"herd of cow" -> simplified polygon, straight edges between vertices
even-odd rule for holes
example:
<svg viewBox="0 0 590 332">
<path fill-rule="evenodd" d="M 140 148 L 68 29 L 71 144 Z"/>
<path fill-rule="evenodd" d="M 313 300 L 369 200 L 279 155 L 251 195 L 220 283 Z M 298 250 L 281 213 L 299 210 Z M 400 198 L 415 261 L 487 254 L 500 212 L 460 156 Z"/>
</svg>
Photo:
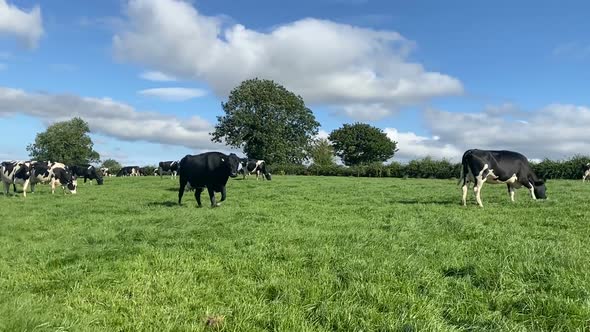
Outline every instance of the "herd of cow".
<svg viewBox="0 0 590 332">
<path fill-rule="evenodd" d="M 197 155 L 187 155 L 179 161 L 161 161 L 152 174 L 161 176 L 165 173 L 170 173 L 173 180 L 180 174 L 179 205 L 185 189 L 195 190 L 195 198 L 201 207 L 200 196 L 205 187 L 209 192 L 212 206 L 217 206 L 214 193 L 219 191 L 222 195 L 221 201 L 225 201 L 226 195 L 225 186 L 229 177 L 236 177 L 238 173 L 242 174 L 244 179 L 248 174 L 256 174 L 257 181 L 260 177 L 271 181 L 271 175 L 264 160 L 239 158 L 234 154 L 227 155 L 217 152 L 210 152 Z M 68 191 L 75 195 L 77 191 L 77 178 L 84 178 L 84 183 L 95 180 L 99 186 L 104 183 L 103 177 L 113 176 L 108 168 L 97 168 L 91 165 L 67 165 L 57 162 L 45 161 L 3 161 L 0 166 L 0 174 L 1 180 L 4 185 L 4 194 L 8 195 L 11 184 L 16 193 L 16 184 L 23 185 L 23 194 L 25 198 L 29 187 L 33 194 L 37 183 L 50 184 L 53 194 L 58 186 L 62 187 L 64 194 Z M 147 168 L 135 166 L 125 166 L 118 171 L 116 176 L 140 176 L 151 175 L 146 172 Z"/>
<path fill-rule="evenodd" d="M 161 161 L 153 174 L 162 177 L 164 172 L 169 173 L 173 179 L 179 176 L 180 180 L 178 201 L 180 205 L 185 191 L 194 189 L 198 207 L 202 206 L 200 196 L 206 187 L 208 191 L 212 207 L 218 206 L 214 193 L 221 193 L 221 202 L 226 199 L 226 185 L 229 177 L 236 177 L 241 173 L 244 178 L 249 174 L 256 174 L 256 178 L 271 180 L 271 175 L 264 160 L 241 158 L 232 153 L 228 155 L 218 152 L 208 152 L 197 155 L 187 155 L 179 161 Z M 466 205 L 468 186 L 472 183 L 477 204 L 482 207 L 481 192 L 484 183 L 497 184 L 506 184 L 510 199 L 514 201 L 515 189 L 522 187 L 529 189 L 532 199 L 546 199 L 546 187 L 544 181 L 535 174 L 525 156 L 517 152 L 502 150 L 486 150 L 470 149 L 463 154 L 460 181 L 462 191 L 462 204 Z M 99 185 L 103 184 L 103 176 L 112 176 L 107 168 L 96 169 L 93 165 L 66 165 L 56 162 L 24 161 L 1 162 L 1 178 L 4 185 L 4 192 L 7 196 L 11 183 L 16 193 L 16 184 L 23 184 L 23 194 L 25 198 L 28 187 L 33 193 L 36 183 L 49 183 L 54 194 L 56 186 L 61 186 L 65 193 L 66 189 L 75 195 L 77 188 L 77 178 L 83 177 L 85 182 L 95 180 Z M 145 168 L 134 166 L 121 167 L 115 176 L 137 176 L 148 175 Z M 590 177 L 590 162 L 583 168 L 583 181 Z"/>
</svg>

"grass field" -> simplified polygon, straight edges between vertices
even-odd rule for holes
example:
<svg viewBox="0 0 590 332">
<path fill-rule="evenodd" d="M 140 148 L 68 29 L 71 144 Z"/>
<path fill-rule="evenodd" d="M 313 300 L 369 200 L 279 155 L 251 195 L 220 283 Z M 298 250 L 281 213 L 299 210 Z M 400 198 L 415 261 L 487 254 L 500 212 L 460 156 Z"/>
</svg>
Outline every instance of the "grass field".
<svg viewBox="0 0 590 332">
<path fill-rule="evenodd" d="M 547 202 L 533 202 L 525 189 L 517 190 L 516 203 L 510 203 L 504 185 L 486 185 L 482 192 L 485 209 L 476 207 L 471 189 L 468 208 L 460 206 L 460 190 L 455 181 L 435 180 L 275 176 L 271 182 L 229 179 L 227 201 L 219 208 L 197 208 L 192 192 L 185 195 L 182 206 L 177 206 L 176 180 L 153 178 L 107 178 L 103 186 L 81 184 L 78 195 L 51 195 L 48 186 L 38 186 L 38 192 L 26 198 L 0 196 L 0 330 L 7 331 L 197 331 L 204 330 L 249 331 L 273 330 L 282 331 L 590 331 L 590 185 L 577 181 L 549 181 Z M 202 194 L 204 204 L 208 202 L 207 193 Z"/>
</svg>

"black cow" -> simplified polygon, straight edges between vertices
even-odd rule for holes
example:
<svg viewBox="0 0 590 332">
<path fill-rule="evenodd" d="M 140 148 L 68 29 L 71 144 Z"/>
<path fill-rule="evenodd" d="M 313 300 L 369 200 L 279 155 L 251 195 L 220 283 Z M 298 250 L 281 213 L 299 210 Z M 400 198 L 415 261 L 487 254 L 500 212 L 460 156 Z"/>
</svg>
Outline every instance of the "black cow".
<svg viewBox="0 0 590 332">
<path fill-rule="evenodd" d="M 215 198 L 215 192 L 221 192 L 221 203 L 226 199 L 226 184 L 229 177 L 236 177 L 241 165 L 240 160 L 235 154 L 226 155 L 219 152 L 208 152 L 197 155 L 187 155 L 180 160 L 179 167 L 180 184 L 178 202 L 180 206 L 185 189 L 188 183 L 195 191 L 195 196 L 198 206 L 202 207 L 200 196 L 206 186 L 210 197 L 212 207 L 219 206 Z"/>
<path fill-rule="evenodd" d="M 140 174 L 140 167 L 138 166 L 125 166 L 127 167 L 122 167 L 119 171 L 116 176 L 118 177 L 123 176 L 139 176 Z"/>
<path fill-rule="evenodd" d="M 80 177 L 84 177 L 84 184 L 89 179 L 92 185 L 92 180 L 96 180 L 98 185 L 103 185 L 103 179 L 102 174 L 96 170 L 95 166 L 89 165 L 73 165 L 68 167 L 69 168 L 73 176 Z"/>
<path fill-rule="evenodd" d="M 543 180 L 539 179 L 533 171 L 526 157 L 520 153 L 504 150 L 500 151 L 472 149 L 466 151 L 462 158 L 462 165 L 460 182 L 462 181 L 462 189 L 463 193 L 462 200 L 463 205 L 466 205 L 466 201 L 468 186 L 468 182 L 474 182 L 474 190 L 477 202 L 482 208 L 481 193 L 482 186 L 486 182 L 494 184 L 503 183 L 507 185 L 509 195 L 513 202 L 514 198 L 515 189 L 523 186 L 529 189 L 533 199 L 546 199 L 546 188 Z"/>
<path fill-rule="evenodd" d="M 54 195 L 56 186 L 61 186 L 65 195 L 67 189 L 73 194 L 77 194 L 77 180 L 76 176 L 72 174 L 70 168 L 61 163 L 41 162 L 32 162 L 31 181 L 30 180 L 31 192 L 34 192 L 35 186 L 38 183 L 50 183 L 52 191 Z"/>
<path fill-rule="evenodd" d="M 584 183 L 589 176 L 590 178 L 590 163 L 586 163 L 588 164 L 583 165 L 583 177 L 582 179 Z"/>
<path fill-rule="evenodd" d="M 178 161 L 160 161 L 159 163 L 158 172 L 161 178 L 162 178 L 163 171 L 164 172 L 169 172 L 171 173 L 171 177 L 172 179 L 176 178 L 178 171 L 179 164 Z"/>
<path fill-rule="evenodd" d="M 243 175 L 243 179 L 245 179 L 247 175 L 251 174 L 256 173 L 256 178 L 258 181 L 260 174 L 263 174 L 263 179 L 271 180 L 271 175 L 268 169 L 264 160 L 261 160 L 244 158 L 241 160 L 242 168 L 239 172 Z"/>
<path fill-rule="evenodd" d="M 30 181 L 31 171 L 31 162 L 27 161 L 10 161 L 6 162 L 2 162 L 0 169 L 0 176 L 2 181 L 4 185 L 4 191 L 5 195 L 8 195 L 10 186 L 12 183 L 14 192 L 16 193 L 16 184 L 22 184 L 24 189 L 23 190 L 23 196 L 26 197 L 26 189 Z"/>
</svg>

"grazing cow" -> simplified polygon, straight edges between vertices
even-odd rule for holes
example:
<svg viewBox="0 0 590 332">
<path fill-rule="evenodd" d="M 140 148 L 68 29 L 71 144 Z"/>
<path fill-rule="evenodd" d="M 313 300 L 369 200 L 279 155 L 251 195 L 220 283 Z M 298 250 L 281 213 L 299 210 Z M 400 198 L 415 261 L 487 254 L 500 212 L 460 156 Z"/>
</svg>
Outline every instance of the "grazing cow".
<svg viewBox="0 0 590 332">
<path fill-rule="evenodd" d="M 463 193 L 462 200 L 463 205 L 465 206 L 469 181 L 474 183 L 474 191 L 476 196 L 476 200 L 479 206 L 483 207 L 481 199 L 481 191 L 482 187 L 485 182 L 496 184 L 503 183 L 507 185 L 509 196 L 514 203 L 515 189 L 523 186 L 529 189 L 533 199 L 546 199 L 546 188 L 543 180 L 539 179 L 533 171 L 526 157 L 519 153 L 511 151 L 497 151 L 472 149 L 466 151 L 462 158 L 462 165 L 460 182 L 462 181 L 462 189 Z"/>
<path fill-rule="evenodd" d="M 202 206 L 200 196 L 206 186 L 209 194 L 212 208 L 220 205 L 215 200 L 215 192 L 221 192 L 221 203 L 226 199 L 226 184 L 229 177 L 236 177 L 241 167 L 240 159 L 234 154 L 226 155 L 219 152 L 208 152 L 197 155 L 187 155 L 179 162 L 179 173 L 180 179 L 179 198 L 178 202 L 180 206 L 185 189 L 188 183 L 195 191 L 195 197 L 199 208 Z"/>
<path fill-rule="evenodd" d="M 266 164 L 264 160 L 260 160 L 244 158 L 241 161 L 242 167 L 240 171 L 243 176 L 243 179 L 245 179 L 247 175 L 251 174 L 256 173 L 256 179 L 258 180 L 261 172 L 263 176 L 262 179 L 271 180 L 271 175 L 267 168 Z"/>
<path fill-rule="evenodd" d="M 160 161 L 159 163 L 158 172 L 161 178 L 162 178 L 162 174 L 165 170 L 165 172 L 170 172 L 171 174 L 171 179 L 175 179 L 177 175 L 178 171 L 179 164 L 178 161 Z"/>
<path fill-rule="evenodd" d="M 34 192 L 35 185 L 39 183 L 45 184 L 50 183 L 53 195 L 55 193 L 55 189 L 58 185 L 62 187 L 64 194 L 66 194 L 66 189 L 73 194 L 77 194 L 77 181 L 76 176 L 72 174 L 70 168 L 61 163 L 41 162 L 33 162 L 32 165 L 31 179 L 30 183 L 31 187 L 31 192 Z"/>
<path fill-rule="evenodd" d="M 125 166 L 127 167 L 122 167 L 116 176 L 118 177 L 123 176 L 139 176 L 140 174 L 140 167 L 138 166 Z"/>
<path fill-rule="evenodd" d="M 582 179 L 584 183 L 589 176 L 590 178 L 590 163 L 586 163 L 588 164 L 583 165 L 583 177 Z"/>
<path fill-rule="evenodd" d="M 113 175 L 111 174 L 110 173 L 109 168 L 103 167 L 102 166 L 99 170 L 101 174 L 104 177 L 108 177 Z"/>
<path fill-rule="evenodd" d="M 31 162 L 27 161 L 11 161 L 7 162 L 3 162 L 0 169 L 0 176 L 2 181 L 4 185 L 4 191 L 5 195 L 8 195 L 10 186 L 12 183 L 14 192 L 16 193 L 16 184 L 22 184 L 24 189 L 23 190 L 23 196 L 26 197 L 26 189 L 30 181 L 31 173 Z"/>
<path fill-rule="evenodd" d="M 73 165 L 69 167 L 69 168 L 73 176 L 80 177 L 84 177 L 84 183 L 86 183 L 87 179 L 90 179 L 90 183 L 92 184 L 92 180 L 96 180 L 98 185 L 103 185 L 103 178 L 101 172 L 97 172 L 96 168 L 91 165 Z"/>
</svg>

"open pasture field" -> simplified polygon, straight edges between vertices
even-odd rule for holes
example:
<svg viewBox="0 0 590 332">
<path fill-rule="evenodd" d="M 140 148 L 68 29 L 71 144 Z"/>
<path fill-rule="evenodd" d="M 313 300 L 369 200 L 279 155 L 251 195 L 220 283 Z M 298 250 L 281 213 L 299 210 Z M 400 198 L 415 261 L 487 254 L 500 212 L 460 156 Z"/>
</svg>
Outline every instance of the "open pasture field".
<svg viewBox="0 0 590 332">
<path fill-rule="evenodd" d="M 482 194 L 485 209 L 477 208 L 470 189 L 468 207 L 460 206 L 461 192 L 455 181 L 437 180 L 275 176 L 271 182 L 231 179 L 228 184 L 228 199 L 220 208 L 210 209 L 206 192 L 202 196 L 205 207 L 198 210 L 192 193 L 185 194 L 182 206 L 177 206 L 177 182 L 167 177 L 107 178 L 103 186 L 80 184 L 79 195 L 51 194 L 48 186 L 38 186 L 38 192 L 26 198 L 0 196 L 0 331 L 198 331 L 202 330 L 255 331 L 271 330 L 284 331 L 588 331 L 590 327 L 590 185 L 577 181 L 548 181 L 548 202 L 533 202 L 526 188 L 517 191 L 515 204 L 511 204 L 504 185 L 485 185 Z"/>
</svg>

